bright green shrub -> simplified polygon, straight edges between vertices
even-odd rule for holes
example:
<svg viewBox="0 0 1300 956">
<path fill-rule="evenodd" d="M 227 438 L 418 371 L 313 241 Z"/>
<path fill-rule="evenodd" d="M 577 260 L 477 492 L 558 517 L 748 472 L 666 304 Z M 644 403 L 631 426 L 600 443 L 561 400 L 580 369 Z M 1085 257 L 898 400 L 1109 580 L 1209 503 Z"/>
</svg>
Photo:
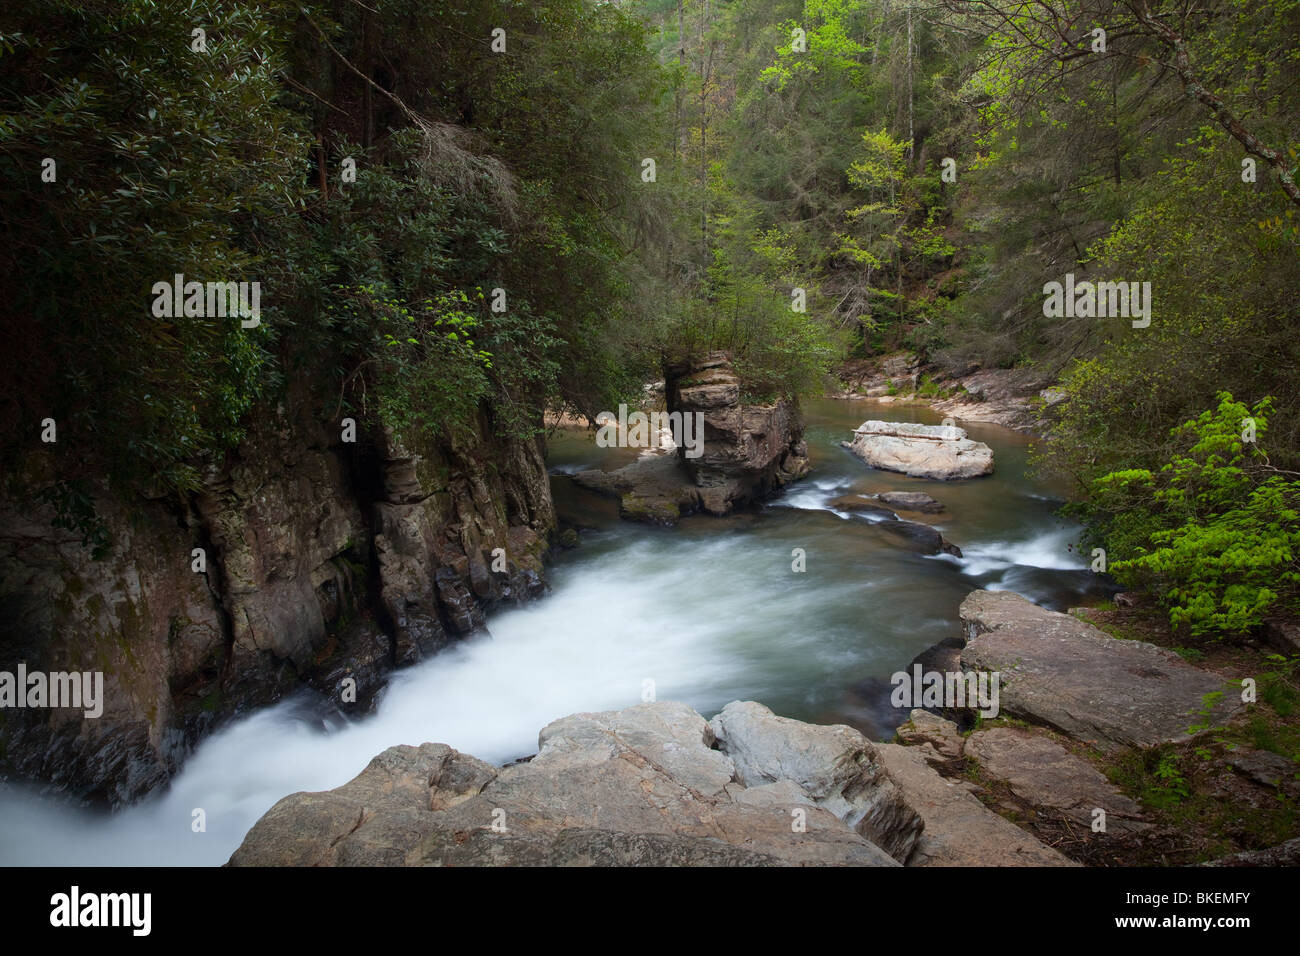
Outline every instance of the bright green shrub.
<svg viewBox="0 0 1300 956">
<path fill-rule="evenodd" d="M 1265 613 L 1276 606 L 1300 608 L 1300 482 L 1271 466 L 1262 444 L 1272 403 L 1267 397 L 1251 408 L 1221 391 L 1218 407 L 1170 431 L 1176 451 L 1160 470 L 1134 469 L 1113 472 L 1094 481 L 1085 511 L 1094 522 L 1091 538 L 1111 555 L 1110 571 L 1120 582 L 1152 592 L 1168 610 L 1171 623 L 1194 634 L 1238 632 L 1259 624 Z"/>
</svg>

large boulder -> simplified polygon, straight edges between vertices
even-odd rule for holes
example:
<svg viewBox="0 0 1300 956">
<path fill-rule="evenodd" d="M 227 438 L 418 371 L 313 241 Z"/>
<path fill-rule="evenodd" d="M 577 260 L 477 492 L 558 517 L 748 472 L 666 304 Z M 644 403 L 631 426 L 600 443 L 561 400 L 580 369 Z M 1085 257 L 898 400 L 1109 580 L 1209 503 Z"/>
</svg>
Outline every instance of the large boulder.
<svg viewBox="0 0 1300 956">
<path fill-rule="evenodd" d="M 620 498 L 620 517 L 651 524 L 672 525 L 685 515 L 701 512 L 722 516 L 771 496 L 782 487 L 806 475 L 810 469 L 798 406 L 784 400 L 765 403 L 741 403 L 741 382 L 725 353 L 713 353 L 689 363 L 670 369 L 664 388 L 669 414 L 698 415 L 700 424 L 683 430 L 690 436 L 699 436 L 699 444 L 693 448 L 684 440 L 680 447 L 663 446 L 648 451 L 632 463 L 613 471 L 585 470 L 573 475 L 574 482 L 583 488 Z"/>
<path fill-rule="evenodd" d="M 1070 615 L 1049 611 L 1012 592 L 975 591 L 964 600 L 959 611 L 968 641 L 960 656 L 963 669 L 1000 672 L 1000 704 L 1002 712 L 1052 727 L 1067 735 L 1109 750 L 1151 746 L 1190 739 L 1189 728 L 1205 721 L 1200 715 L 1209 694 L 1224 692 L 1209 709 L 1210 724 L 1222 724 L 1243 706 L 1226 679 L 1192 666 L 1172 652 L 1145 642 L 1117 639 Z"/>
<path fill-rule="evenodd" d="M 790 779 L 820 807 L 824 807 L 899 860 L 907 859 L 924 825 L 890 779 L 876 757 L 874 746 L 859 732 L 845 725 L 817 726 L 777 716 L 771 710 L 755 702 L 731 702 L 710 723 L 721 750 L 734 761 L 736 780 L 749 787 Z"/>
<path fill-rule="evenodd" d="M 994 469 L 992 450 L 985 444 L 970 440 L 964 430 L 953 426 L 937 426 L 871 420 L 866 422 L 854 431 L 854 439 L 845 446 L 871 467 L 903 473 L 915 477 L 945 480 L 974 477 L 991 474 Z"/>
<path fill-rule="evenodd" d="M 703 447 L 698 457 L 686 457 L 686 447 L 678 450 L 684 465 L 698 488 L 701 507 L 712 514 L 726 514 L 739 506 L 765 498 L 783 486 L 808 474 L 810 468 L 799 407 L 785 400 L 742 403 L 742 382 L 725 353 L 713 353 L 688 364 L 670 368 L 666 380 L 666 397 L 669 410 L 684 415 L 700 415 L 703 423 Z"/>
<path fill-rule="evenodd" d="M 764 730 L 760 747 L 738 746 L 744 769 L 717 743 L 712 726 L 687 705 L 660 701 L 611 712 L 578 714 L 553 722 L 541 731 L 537 756 L 499 769 L 441 744 L 389 748 L 347 785 L 323 793 L 297 793 L 278 802 L 250 831 L 228 865 L 666 865 L 896 865 L 900 863 L 863 832 L 877 833 L 900 853 L 909 850 L 921 823 L 873 760 L 870 746 L 846 728 L 820 728 L 753 714 Z M 727 728 L 732 741 L 751 738 L 744 720 Z M 758 705 L 730 705 L 737 719 Z"/>
</svg>

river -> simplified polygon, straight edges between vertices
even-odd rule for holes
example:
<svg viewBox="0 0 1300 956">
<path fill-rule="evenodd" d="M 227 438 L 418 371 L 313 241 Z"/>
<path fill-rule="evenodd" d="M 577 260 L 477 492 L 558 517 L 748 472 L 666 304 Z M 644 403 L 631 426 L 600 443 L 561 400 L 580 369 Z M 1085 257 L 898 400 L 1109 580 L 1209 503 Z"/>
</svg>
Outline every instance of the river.
<svg viewBox="0 0 1300 956">
<path fill-rule="evenodd" d="M 1029 439 L 999 426 L 964 425 L 970 435 L 995 449 L 995 475 L 948 484 L 870 470 L 837 443 L 866 418 L 937 423 L 942 417 L 926 407 L 820 400 L 804 403 L 812 473 L 759 511 L 725 518 L 691 517 L 672 530 L 620 522 L 614 503 L 580 490 L 564 476 L 580 468 L 621 463 L 630 452 L 598 448 L 581 433 L 561 433 L 548 442 L 555 498 L 563 520 L 581 527 L 582 545 L 558 554 L 550 573 L 551 592 L 536 603 L 490 616 L 489 634 L 464 641 L 425 663 L 393 674 L 373 716 L 353 721 L 326 716 L 310 698 L 290 700 L 235 722 L 202 743 L 164 793 L 111 815 L 75 809 L 21 787 L 0 784 L 0 864 L 218 865 L 226 860 L 258 817 L 289 792 L 332 788 L 346 782 L 387 746 L 438 741 L 497 764 L 536 752 L 537 732 L 548 722 L 571 713 L 629 706 L 651 689 L 659 700 L 683 700 L 709 717 L 732 699 L 754 699 L 787 716 L 822 722 L 848 722 L 883 738 L 907 715 L 892 713 L 879 688 L 923 649 L 958 632 L 957 607 L 976 588 L 1010 589 L 1059 610 L 1100 593 L 1100 584 L 1072 544 L 1078 530 L 1054 517 L 1061 490 L 1025 474 Z M 964 558 L 920 555 L 864 517 L 835 512 L 829 503 L 842 494 L 891 490 L 924 490 L 947 505 L 941 515 L 922 516 L 964 551 Z M 794 549 L 803 549 L 806 571 L 792 571 Z M 196 833 L 195 810 L 202 810 L 205 828 Z"/>
</svg>

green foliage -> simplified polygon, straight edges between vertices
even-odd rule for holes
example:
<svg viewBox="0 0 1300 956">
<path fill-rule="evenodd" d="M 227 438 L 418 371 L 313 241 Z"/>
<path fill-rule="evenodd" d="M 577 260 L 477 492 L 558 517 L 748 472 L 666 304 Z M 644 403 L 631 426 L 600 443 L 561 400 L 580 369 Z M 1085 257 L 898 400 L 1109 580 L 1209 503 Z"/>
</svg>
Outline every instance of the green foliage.
<svg viewBox="0 0 1300 956">
<path fill-rule="evenodd" d="M 1240 183 L 1240 167 L 1226 151 L 1223 133 L 1204 130 L 1178 149 L 1144 191 L 1133 214 L 1096 245 L 1093 260 L 1098 274 L 1151 283 L 1153 307 L 1150 327 L 1133 330 L 1125 320 L 1083 320 L 1095 347 L 1065 370 L 1063 383 L 1069 399 L 1061 405 L 1045 463 L 1051 471 L 1076 476 L 1083 485 L 1105 471 L 1123 467 L 1155 468 L 1169 457 L 1171 428 L 1204 409 L 1207 398 L 1222 388 L 1237 395 L 1275 395 L 1270 455 L 1277 466 L 1294 470 L 1300 462 L 1300 398 L 1293 375 L 1300 348 L 1294 335 L 1295 307 L 1292 277 L 1300 266 L 1300 248 L 1258 224 L 1279 206 L 1271 192 Z"/>
<path fill-rule="evenodd" d="M 791 299 L 774 291 L 765 279 L 733 265 L 727 247 L 717 249 L 705 295 L 686 299 L 671 323 L 665 353 L 670 364 L 704 352 L 727 351 L 744 384 L 745 400 L 766 401 L 779 397 L 792 398 L 819 391 L 839 350 L 829 331 L 804 313 L 791 310 Z"/>
<path fill-rule="evenodd" d="M 118 492 L 187 493 L 244 438 L 251 422 L 287 396 L 328 420 L 340 406 L 424 441 L 446 441 L 480 421 L 496 438 L 535 436 L 547 402 L 597 409 L 644 379 L 646 314 L 655 301 L 643 259 L 661 201 L 637 179 L 637 163 L 663 141 L 663 72 L 648 51 L 643 25 L 615 5 L 572 0 L 502 6 L 492 0 L 409 0 L 219 3 L 206 0 L 125 0 L 119 3 L 15 0 L 0 11 L 0 174 L 12 186 L 0 224 L 0 298 L 6 339 L 19 345 L 0 389 L 0 449 L 37 496 L 95 547 L 93 502 L 106 479 Z M 179 272 L 189 281 L 260 282 L 262 314 L 256 329 L 220 317 L 151 315 L 151 289 Z M 505 27 L 512 55 L 487 54 L 485 42 L 448 41 L 452 22 L 458 36 L 486 37 Z M 59 443 L 38 442 L 44 418 L 56 419 Z M 508 293 L 505 311 L 493 310 L 484 296 L 497 287 Z M 45 157 L 57 159 L 57 181 L 40 179 Z M 191 48 L 194 27 L 205 29 L 206 52 Z M 343 159 L 355 162 L 355 181 L 339 176 Z"/>
<path fill-rule="evenodd" d="M 197 484 L 196 456 L 233 447 L 243 436 L 243 418 L 264 390 L 270 342 L 279 324 L 280 268 L 250 240 L 267 221 L 293 210 L 301 194 L 304 125 L 281 105 L 276 73 L 285 40 L 284 12 L 268 15 L 252 4 L 196 5 L 178 0 L 140 0 L 95 4 L 15 0 L 0 18 L 0 174 L 9 185 L 0 245 L 12 259 L 1 277 L 6 339 L 23 343 L 0 391 L 0 437 L 7 459 L 30 447 L 36 423 L 48 416 L 59 422 L 59 467 L 67 478 L 101 474 L 105 461 L 112 477 L 190 488 Z M 151 286 L 178 273 L 202 281 L 260 280 L 269 305 L 260 328 L 184 315 L 161 320 L 150 315 Z M 201 20 L 211 40 L 209 55 L 189 51 L 190 29 Z M 56 159 L 56 182 L 40 180 L 44 157 Z"/>
<path fill-rule="evenodd" d="M 1142 794 L 1143 802 L 1159 809 L 1167 809 L 1180 803 L 1192 794 L 1179 768 L 1176 755 L 1171 751 L 1160 756 L 1152 773 L 1155 783 Z"/>
<path fill-rule="evenodd" d="M 1300 701 L 1300 690 L 1296 685 L 1297 672 L 1300 671 L 1300 655 L 1286 656 L 1274 653 L 1267 655 L 1265 659 L 1270 663 L 1270 669 L 1259 674 L 1257 680 L 1259 699 L 1267 704 L 1281 717 L 1288 717 L 1295 712 L 1297 705 Z"/>
<path fill-rule="evenodd" d="M 38 500 L 52 507 L 54 514 L 52 524 L 56 528 L 81 534 L 81 545 L 89 549 L 94 560 L 99 560 L 106 556 L 111 545 L 110 534 L 104 522 L 95 512 L 93 498 L 82 480 L 67 481 L 59 480 L 41 489 L 37 496 Z"/>
<path fill-rule="evenodd" d="M 1212 728 L 1211 717 L 1214 709 L 1224 697 L 1224 691 L 1214 691 L 1202 695 L 1202 707 L 1198 712 L 1200 721 L 1191 725 L 1187 728 L 1188 735 L 1194 735 Z"/>
<path fill-rule="evenodd" d="M 637 4 L 657 28 L 660 55 L 674 70 L 674 164 L 660 163 L 661 183 L 672 183 L 674 236 L 664 250 L 667 305 L 661 338 L 679 344 L 749 352 L 740 361 L 753 371 L 755 392 L 796 394 L 821 387 L 821 367 L 843 356 L 894 347 L 916 327 L 918 341 L 938 341 L 930 278 L 949 266 L 957 250 L 948 233 L 950 193 L 939 183 L 931 149 L 953 156 L 957 137 L 940 145 L 938 133 L 959 110 L 945 89 L 942 68 L 956 53 L 938 37 L 932 19 L 882 0 L 741 0 L 728 4 L 643 0 Z M 806 290 L 807 312 L 789 313 L 793 289 Z"/>
<path fill-rule="evenodd" d="M 350 313 L 345 321 L 369 325 L 379 339 L 372 351 L 376 365 L 375 402 L 378 418 L 399 436 L 418 436 L 428 439 L 462 437 L 472 426 L 480 403 L 493 392 L 488 372 L 492 368 L 491 353 L 476 346 L 472 337 L 478 327 L 468 296 L 463 292 L 446 293 L 410 306 L 383 289 L 368 285 L 339 291 L 339 310 Z M 365 392 L 361 392 L 361 411 L 365 413 Z"/>
<path fill-rule="evenodd" d="M 1195 634 L 1237 632 L 1256 626 L 1272 607 L 1300 609 L 1300 483 L 1272 470 L 1263 447 L 1272 401 L 1266 397 L 1251 408 L 1221 392 L 1218 407 L 1172 430 L 1173 454 L 1158 471 L 1141 468 L 1112 472 L 1094 481 L 1083 512 L 1094 521 L 1089 535 L 1111 556 L 1110 572 L 1123 583 L 1148 590 L 1168 609 L 1171 624 Z M 1242 441 L 1253 425 L 1255 441 Z"/>
<path fill-rule="evenodd" d="M 1293 275 L 1297 272 L 1296 211 L 1261 161 L 1257 183 L 1243 182 L 1243 149 L 1169 71 L 1170 50 L 1132 17 L 1133 4 L 1084 0 L 1046 0 L 1034 13 L 1015 3 L 969 4 L 972 21 L 999 7 L 1019 15 L 986 19 L 986 55 L 959 93 L 974 115 L 978 155 L 961 179 L 958 220 L 968 231 L 963 300 L 945 317 L 946 360 L 955 367 L 973 361 L 986 365 L 1036 364 L 1046 379 L 1078 360 L 1093 364 L 1063 414 L 1047 461 L 1054 471 L 1088 480 L 1115 468 L 1160 462 L 1169 428 L 1200 410 L 1216 389 L 1278 398 L 1274 456 L 1282 467 L 1295 467 L 1300 424 L 1296 411 Z M 1182 31 L 1187 58 L 1201 84 L 1221 98 L 1259 139 L 1295 159 L 1295 117 L 1300 110 L 1300 26 L 1295 5 L 1242 0 L 1209 5 L 1190 16 L 1167 3 L 1151 3 L 1152 13 Z M 1043 284 L 1071 271 L 1084 278 L 1151 281 L 1156 304 L 1147 329 L 1094 319 L 1046 319 L 1041 312 Z M 1054 26 L 1082 20 L 1109 27 L 1107 54 L 1088 53 L 1088 31 L 1071 32 L 1064 43 Z"/>
<path fill-rule="evenodd" d="M 917 392 L 918 396 L 924 398 L 938 398 L 943 397 L 946 393 L 945 388 L 933 380 L 931 376 L 927 374 L 922 376 L 918 385 Z"/>
</svg>

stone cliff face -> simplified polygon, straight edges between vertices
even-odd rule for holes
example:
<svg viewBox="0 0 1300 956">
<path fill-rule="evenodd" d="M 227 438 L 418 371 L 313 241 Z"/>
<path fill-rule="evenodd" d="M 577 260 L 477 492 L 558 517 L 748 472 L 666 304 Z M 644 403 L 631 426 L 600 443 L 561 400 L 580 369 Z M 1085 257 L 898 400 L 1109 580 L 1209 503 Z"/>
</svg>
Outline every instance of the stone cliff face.
<svg viewBox="0 0 1300 956">
<path fill-rule="evenodd" d="M 476 440 L 412 449 L 390 434 L 358 435 L 356 443 L 344 443 L 336 426 L 284 407 L 252 425 L 247 439 L 223 464 L 211 468 L 200 491 L 186 498 L 123 501 L 104 494 L 95 503 L 113 538 L 108 555 L 95 562 L 76 534 L 52 528 L 50 512 L 0 501 L 0 670 L 103 671 L 104 713 L 95 720 L 75 709 L 0 709 L 0 774 L 46 782 L 95 802 L 126 803 L 167 780 L 199 737 L 226 717 L 273 701 L 303 684 L 315 688 L 345 710 L 366 709 L 388 668 L 414 662 L 480 626 L 492 604 L 536 595 L 544 589 L 542 559 L 555 523 L 540 442 L 489 439 L 490 423 L 480 422 Z M 204 570 L 195 570 L 194 549 L 203 549 Z"/>
</svg>

